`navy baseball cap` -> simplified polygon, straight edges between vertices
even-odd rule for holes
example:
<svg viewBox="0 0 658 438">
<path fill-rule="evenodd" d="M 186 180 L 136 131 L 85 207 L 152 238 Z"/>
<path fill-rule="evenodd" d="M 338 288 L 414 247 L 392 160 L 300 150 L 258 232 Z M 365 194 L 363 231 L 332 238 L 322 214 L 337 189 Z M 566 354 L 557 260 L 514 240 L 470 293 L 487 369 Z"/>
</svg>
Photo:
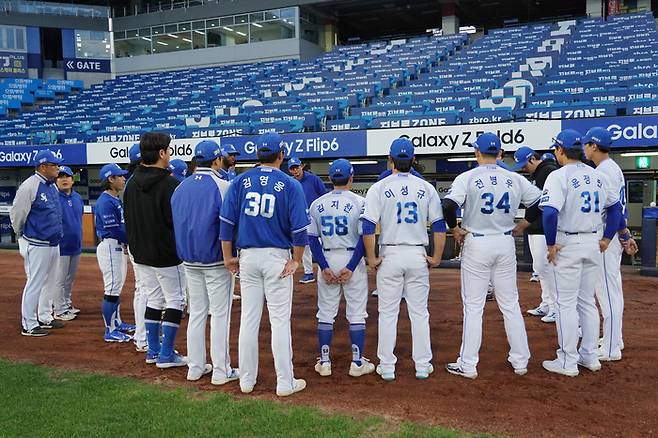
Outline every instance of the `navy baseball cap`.
<svg viewBox="0 0 658 438">
<path fill-rule="evenodd" d="M 397 138 L 392 142 L 389 155 L 395 159 L 406 160 L 411 160 L 414 155 L 414 147 L 411 141 L 407 138 Z"/>
<path fill-rule="evenodd" d="M 290 169 L 295 166 L 301 166 L 301 161 L 299 158 L 293 157 L 288 161 L 288 169 Z"/>
<path fill-rule="evenodd" d="M 64 160 L 56 156 L 55 153 L 48 149 L 45 149 L 40 151 L 35 155 L 34 160 L 34 166 L 38 166 L 42 164 L 58 164 L 56 165 L 62 164 Z"/>
<path fill-rule="evenodd" d="M 118 164 L 114 163 L 110 163 L 102 167 L 100 171 L 100 176 L 101 182 L 108 180 L 112 176 L 122 176 L 127 175 L 128 171 L 121 169 Z"/>
<path fill-rule="evenodd" d="M 565 129 L 558 134 L 553 140 L 553 143 L 550 148 L 554 148 L 558 146 L 562 147 L 566 149 L 578 149 L 583 150 L 583 145 L 581 135 L 578 131 L 571 129 Z"/>
<path fill-rule="evenodd" d="M 185 179 L 187 172 L 187 165 L 184 160 L 178 159 L 170 160 L 169 168 L 172 173 L 180 179 Z"/>
<path fill-rule="evenodd" d="M 240 152 L 236 149 L 234 145 L 230 144 L 222 144 L 221 149 L 222 147 L 223 154 L 224 156 L 235 155 L 240 155 Z"/>
<path fill-rule="evenodd" d="M 129 150 L 129 159 L 131 163 L 135 163 L 141 161 L 141 153 L 140 146 L 138 143 L 132 145 Z"/>
<path fill-rule="evenodd" d="M 338 179 L 344 179 L 348 178 L 353 175 L 353 167 L 349 160 L 345 159 L 337 159 L 331 164 L 329 170 L 328 174 L 331 180 Z"/>
<path fill-rule="evenodd" d="M 195 159 L 202 162 L 207 161 L 213 161 L 217 158 L 222 157 L 222 150 L 218 144 L 214 141 L 210 140 L 204 140 L 197 144 L 195 148 Z M 171 160 L 170 165 L 171 163 L 176 160 Z"/>
<path fill-rule="evenodd" d="M 267 154 L 274 153 L 278 153 L 282 151 L 284 146 L 283 140 L 281 136 L 277 133 L 269 132 L 264 134 L 259 137 L 256 143 L 258 153 L 259 152 L 263 152 Z"/>
<path fill-rule="evenodd" d="M 470 144 L 470 146 L 480 151 L 481 153 L 489 155 L 497 155 L 501 149 L 501 142 L 499 138 L 495 133 L 487 132 L 480 135 L 476 138 L 475 142 Z"/>
<path fill-rule="evenodd" d="M 535 151 L 531 148 L 526 146 L 521 146 L 514 154 L 514 159 L 516 163 L 512 170 L 517 171 L 523 168 L 534 155 Z"/>
<path fill-rule="evenodd" d="M 597 145 L 601 150 L 608 151 L 610 150 L 612 143 L 612 138 L 610 132 L 606 129 L 602 127 L 594 127 L 587 131 L 587 132 L 582 139 L 582 144 L 587 144 L 592 143 Z"/>
<path fill-rule="evenodd" d="M 547 152 L 541 156 L 541 160 L 544 161 L 552 161 L 557 162 L 557 160 L 554 154 Z"/>
<path fill-rule="evenodd" d="M 71 177 L 73 177 L 74 174 L 70 167 L 66 166 L 60 166 L 59 169 L 59 174 L 65 174 Z"/>
</svg>

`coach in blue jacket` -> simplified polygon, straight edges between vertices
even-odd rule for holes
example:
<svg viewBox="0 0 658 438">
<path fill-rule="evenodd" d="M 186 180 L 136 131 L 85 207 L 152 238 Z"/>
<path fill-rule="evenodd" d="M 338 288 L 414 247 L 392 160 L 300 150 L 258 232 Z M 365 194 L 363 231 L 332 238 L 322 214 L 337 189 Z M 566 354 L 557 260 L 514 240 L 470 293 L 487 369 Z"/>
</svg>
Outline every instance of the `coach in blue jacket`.
<svg viewBox="0 0 658 438">
<path fill-rule="evenodd" d="M 60 166 L 56 182 L 59 193 L 59 198 L 62 214 L 63 236 L 59 246 L 59 260 L 56 284 L 56 291 L 54 295 L 54 310 L 56 319 L 65 320 L 73 320 L 79 312 L 72 304 L 72 285 L 76 275 L 79 264 L 82 245 L 82 221 L 84 209 L 82 197 L 73 189 L 73 171 L 68 166 Z"/>
<path fill-rule="evenodd" d="M 176 189 L 171 199 L 172 212 L 177 252 L 185 267 L 189 296 L 189 319 L 187 331 L 187 358 L 188 370 L 187 379 L 193 381 L 198 380 L 205 374 L 212 372 L 212 384 L 221 385 L 239 378 L 239 371 L 231 367 L 229 351 L 229 333 L 233 286 L 232 275 L 224 265 L 219 235 L 220 227 L 220 212 L 223 198 L 230 184 L 221 178 L 218 172 L 221 167 L 222 151 L 218 144 L 211 140 L 204 140 L 197 145 L 195 151 L 195 160 L 198 165 L 193 175 L 183 181 Z M 209 312 L 211 316 L 210 345 L 211 364 L 206 364 L 206 323 Z"/>
<path fill-rule="evenodd" d="M 307 203 L 306 208 L 310 207 L 311 203 L 327 192 L 325 185 L 319 177 L 309 171 L 305 170 L 299 158 L 292 157 L 288 162 L 288 168 L 292 176 L 301 183 Z M 314 275 L 312 255 L 310 248 L 306 246 L 303 257 L 304 275 L 299 283 L 311 283 L 315 281 Z"/>
</svg>

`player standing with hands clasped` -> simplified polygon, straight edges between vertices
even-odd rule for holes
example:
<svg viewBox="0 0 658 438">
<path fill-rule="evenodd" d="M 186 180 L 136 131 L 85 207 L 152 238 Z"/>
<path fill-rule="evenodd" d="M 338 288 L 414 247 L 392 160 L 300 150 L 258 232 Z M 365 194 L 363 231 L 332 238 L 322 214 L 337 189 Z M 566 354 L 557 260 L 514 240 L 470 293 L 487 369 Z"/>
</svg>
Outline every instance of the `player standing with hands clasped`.
<svg viewBox="0 0 658 438">
<path fill-rule="evenodd" d="M 239 354 L 240 386 L 243 393 L 251 393 L 257 381 L 258 367 L 258 337 L 264 298 L 267 304 L 271 328 L 271 343 L 277 378 L 276 395 L 289 396 L 304 389 L 307 383 L 302 379 L 295 379 L 293 373 L 290 321 L 292 304 L 293 274 L 298 268 L 304 249 L 308 242 L 307 231 L 309 219 L 302 187 L 297 181 L 279 170 L 284 158 L 284 144 L 280 134 L 266 133 L 257 140 L 257 156 L 261 166 L 243 173 L 233 181 L 222 204 L 220 234 L 225 264 L 232 273 L 240 272 L 241 296 L 241 315 L 239 339 Z M 239 259 L 233 255 L 234 232 L 237 232 L 236 245 L 240 250 Z M 293 251 L 292 259 L 290 252 L 291 247 Z"/>
<path fill-rule="evenodd" d="M 412 356 L 415 363 L 416 379 L 426 379 L 433 372 L 428 310 L 427 306 L 429 293 L 429 267 L 439 266 L 445 242 L 445 226 L 439 197 L 434 187 L 424 180 L 410 174 L 414 151 L 412 143 L 407 138 L 398 138 L 391 144 L 389 158 L 393 165 L 393 174 L 376 183 L 368 190 L 363 217 L 363 239 L 370 269 L 377 269 L 377 282 L 379 319 L 378 342 L 378 357 L 380 361 L 376 371 L 386 381 L 395 380 L 395 366 L 397 359 L 394 353 L 397 334 L 397 324 L 401 299 L 404 290 L 412 331 Z M 425 248 L 428 243 L 427 223 L 430 223 L 433 237 L 433 256 L 427 256 Z M 375 229 L 378 222 L 381 228 L 379 243 L 381 250 L 378 258 L 375 253 Z"/>
<path fill-rule="evenodd" d="M 559 133 L 554 141 L 558 161 L 563 167 L 550 174 L 546 180 L 540 206 L 543 210 L 543 222 L 548 250 L 549 269 L 555 280 L 556 292 L 556 324 L 559 346 L 556 359 L 544 361 L 542 365 L 547 371 L 573 377 L 579 374 L 578 365 L 597 372 L 601 367 L 597 354 L 599 320 L 595 300 L 595 287 L 602 253 L 606 250 L 620 223 L 621 210 L 618 188 L 609 186 L 602 174 L 583 163 L 583 145 L 580 133 L 568 128 Z M 601 239 L 602 217 L 606 210 L 606 226 Z M 582 330 L 582 338 L 578 349 L 579 336 L 578 331 L 579 324 Z"/>
<path fill-rule="evenodd" d="M 329 168 L 329 176 L 335 189 L 315 200 L 310 207 L 311 223 L 309 230 L 309 246 L 320 267 L 320 274 L 318 278 L 318 336 L 320 351 L 320 358 L 314 368 L 322 377 L 331 375 L 330 349 L 333 332 L 333 324 L 339 308 L 341 292 L 345 294 L 347 319 L 350 324 L 349 330 L 352 347 L 352 360 L 349 371 L 350 376 L 357 377 L 374 372 L 376 367 L 362 356 L 365 339 L 365 323 L 368 292 L 366 267 L 363 259 L 364 247 L 360 229 L 360 216 L 363 210 L 364 198 L 350 191 L 353 179 L 353 167 L 349 161 L 344 159 L 336 159 Z"/>
<path fill-rule="evenodd" d="M 500 138 L 492 133 L 485 133 L 480 135 L 472 145 L 479 166 L 460 175 L 456 178 L 443 202 L 444 216 L 457 242 L 463 244 L 461 264 L 461 290 L 464 312 L 462 342 L 459 356 L 456 362 L 447 364 L 446 369 L 449 373 L 474 380 L 477 376 L 477 368 L 482 337 L 482 318 L 489 281 L 493 281 L 497 304 L 503 315 L 505 328 L 510 349 L 508 359 L 517 375 L 525 375 L 530 354 L 525 327 L 518 300 L 515 243 L 512 235 L 516 213 L 520 203 L 527 205 L 526 218 L 530 223 L 539 215 L 537 205 L 541 192 L 526 179 L 497 165 L 496 160 L 501 148 Z M 457 208 L 464 208 L 462 227 L 457 226 L 456 215 Z"/>
</svg>

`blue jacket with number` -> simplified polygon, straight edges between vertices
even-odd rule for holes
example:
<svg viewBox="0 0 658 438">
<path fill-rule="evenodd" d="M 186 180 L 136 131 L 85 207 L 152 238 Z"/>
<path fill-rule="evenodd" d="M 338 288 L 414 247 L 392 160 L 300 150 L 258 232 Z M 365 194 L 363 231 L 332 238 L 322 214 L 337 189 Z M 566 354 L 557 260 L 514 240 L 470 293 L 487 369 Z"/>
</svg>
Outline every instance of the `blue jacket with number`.
<svg viewBox="0 0 658 438">
<path fill-rule="evenodd" d="M 21 184 L 17 192 L 10 211 L 10 217 L 14 231 L 17 236 L 21 236 L 32 245 L 41 246 L 57 246 L 61 241 L 63 232 L 61 207 L 57 188 L 52 181 L 47 181 L 40 173 L 35 173 Z"/>
</svg>

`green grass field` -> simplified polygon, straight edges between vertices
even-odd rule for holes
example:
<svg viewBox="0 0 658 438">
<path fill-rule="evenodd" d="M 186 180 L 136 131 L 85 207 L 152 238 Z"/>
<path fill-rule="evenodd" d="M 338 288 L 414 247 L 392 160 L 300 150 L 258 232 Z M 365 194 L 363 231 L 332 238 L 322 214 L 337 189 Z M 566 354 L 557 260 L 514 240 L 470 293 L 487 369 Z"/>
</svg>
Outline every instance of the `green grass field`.
<svg viewBox="0 0 658 438">
<path fill-rule="evenodd" d="M 14 437 L 103 436 L 157 436 L 232 437 L 245 436 L 326 437 L 381 437 L 448 437 L 471 436 L 463 433 L 404 422 L 396 422 L 378 417 L 358 418 L 343 415 L 327 414 L 317 409 L 246 398 L 237 398 L 218 391 L 202 391 L 194 389 L 163 387 L 134 379 L 75 372 L 66 372 L 42 366 L 11 363 L 0 359 L 0 413 L 1 435 Z"/>
</svg>

